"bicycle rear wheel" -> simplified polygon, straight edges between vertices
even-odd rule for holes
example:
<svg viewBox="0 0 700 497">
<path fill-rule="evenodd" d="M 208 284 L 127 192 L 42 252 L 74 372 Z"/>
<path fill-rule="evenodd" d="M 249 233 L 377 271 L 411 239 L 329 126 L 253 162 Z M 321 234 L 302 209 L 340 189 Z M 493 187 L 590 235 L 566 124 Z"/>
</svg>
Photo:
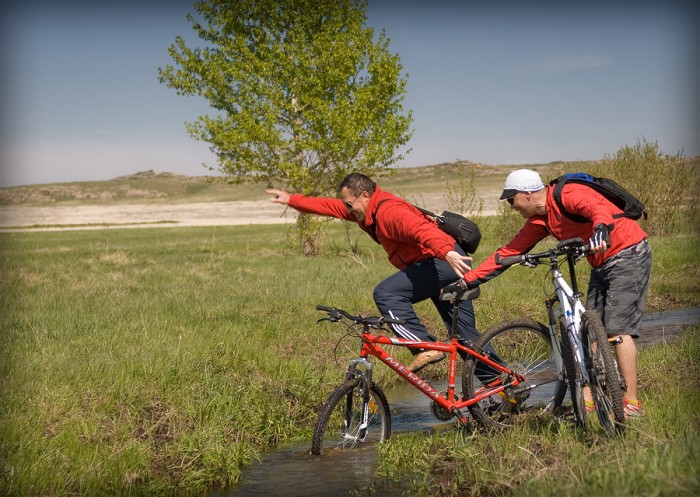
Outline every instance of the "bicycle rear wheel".
<svg viewBox="0 0 700 497">
<path fill-rule="evenodd" d="M 322 455 L 325 450 L 352 449 L 374 442 L 380 442 L 389 438 L 391 429 L 390 409 L 384 393 L 374 382 L 368 387 L 368 382 L 358 376 L 345 382 L 334 391 L 320 410 L 314 432 L 311 452 L 315 455 Z M 367 408 L 367 427 L 362 426 L 363 414 Z"/>
<path fill-rule="evenodd" d="M 600 318 L 595 312 L 587 311 L 582 316 L 583 341 L 587 346 L 590 358 L 588 365 L 591 391 L 600 423 L 608 434 L 612 435 L 624 432 L 625 425 L 624 410 L 622 398 L 622 379 L 605 330 Z"/>
<path fill-rule="evenodd" d="M 472 416 L 486 428 L 499 430 L 511 425 L 515 414 L 536 409 L 553 412 L 563 401 L 566 389 L 563 372 L 557 362 L 552 345 L 549 328 L 538 322 L 527 319 L 517 319 L 502 322 L 485 331 L 475 344 L 477 348 L 497 355 L 508 368 L 525 377 L 525 381 L 508 391 L 492 395 L 469 407 Z M 471 398 L 487 393 L 490 388 L 497 387 L 510 380 L 507 376 L 489 368 L 470 356 L 465 362 L 465 368 L 462 380 L 464 394 Z"/>
</svg>

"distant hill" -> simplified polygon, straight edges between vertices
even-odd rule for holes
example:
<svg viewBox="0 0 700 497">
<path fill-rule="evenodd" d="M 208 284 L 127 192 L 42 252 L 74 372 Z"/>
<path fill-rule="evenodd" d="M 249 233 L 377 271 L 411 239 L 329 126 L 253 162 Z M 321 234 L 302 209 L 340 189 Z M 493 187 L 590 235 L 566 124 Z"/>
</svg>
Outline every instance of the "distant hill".
<svg viewBox="0 0 700 497">
<path fill-rule="evenodd" d="M 245 189 L 237 189 L 219 180 L 202 176 L 187 176 L 164 172 L 157 173 L 151 170 L 120 177 L 105 181 L 57 183 L 0 188 L 0 205 L 39 204 L 62 202 L 105 203 L 144 201 L 168 201 L 172 202 L 193 201 L 213 201 L 227 199 L 233 194 L 243 194 Z"/>
<path fill-rule="evenodd" d="M 224 177 L 187 176 L 150 170 L 105 181 L 57 183 L 0 188 L 0 205 L 41 205 L 57 203 L 97 204 L 155 202 L 172 203 L 209 202 L 241 200 L 256 200 L 264 198 L 265 184 L 246 184 L 242 185 L 228 184 Z M 448 184 L 455 184 L 461 172 L 474 171 L 477 191 L 484 190 L 493 191 L 498 190 L 508 172 L 517 168 L 526 167 L 540 171 L 544 179 L 556 176 L 560 172 L 571 168 L 573 163 L 557 162 L 531 165 L 482 165 L 464 161 L 419 167 L 395 169 L 393 175 L 375 178 L 384 188 L 403 195 L 416 195 L 443 192 Z M 578 162 L 574 168 L 581 169 L 586 164 Z"/>
</svg>

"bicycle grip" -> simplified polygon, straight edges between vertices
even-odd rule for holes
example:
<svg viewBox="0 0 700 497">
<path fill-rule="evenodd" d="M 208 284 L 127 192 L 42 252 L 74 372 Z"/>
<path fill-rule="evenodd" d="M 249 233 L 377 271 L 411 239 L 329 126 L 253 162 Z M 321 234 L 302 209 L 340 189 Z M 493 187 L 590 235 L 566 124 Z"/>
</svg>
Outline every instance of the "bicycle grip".
<svg viewBox="0 0 700 497">
<path fill-rule="evenodd" d="M 332 312 L 335 310 L 334 308 L 321 305 L 317 305 L 316 308 L 317 310 L 327 312 Z"/>
<path fill-rule="evenodd" d="M 512 256 L 503 258 L 496 252 L 495 260 L 496 264 L 498 264 L 505 267 L 514 265 L 522 262 L 525 260 L 525 256 L 523 255 Z"/>
</svg>

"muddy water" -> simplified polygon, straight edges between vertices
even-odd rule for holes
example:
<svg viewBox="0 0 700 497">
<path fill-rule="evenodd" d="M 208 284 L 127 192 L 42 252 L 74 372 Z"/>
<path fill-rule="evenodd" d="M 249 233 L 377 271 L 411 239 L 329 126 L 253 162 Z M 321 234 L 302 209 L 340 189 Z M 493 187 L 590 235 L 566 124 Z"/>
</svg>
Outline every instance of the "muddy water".
<svg viewBox="0 0 700 497">
<path fill-rule="evenodd" d="M 268 454 L 261 462 L 250 467 L 244 473 L 239 486 L 210 495 L 210 497 L 305 497 L 390 495 L 398 491 L 396 484 L 375 474 L 378 456 L 372 447 L 317 457 L 310 454 L 310 442 L 306 441 L 299 444 L 282 447 Z M 453 422 L 440 422 L 433 417 L 430 411 L 430 400 L 406 382 L 385 391 L 392 411 L 392 432 L 429 431 L 453 426 Z M 672 341 L 684 326 L 700 323 L 700 307 L 649 314 L 645 316 L 642 328 L 642 338 L 637 342 L 640 348 Z M 439 390 L 444 390 L 445 385 L 433 384 Z"/>
<path fill-rule="evenodd" d="M 683 327 L 700 323 L 700 308 L 689 308 L 648 314 L 644 317 L 640 337 L 637 342 L 638 348 L 643 348 L 651 345 L 667 343 L 675 338 Z"/>
</svg>

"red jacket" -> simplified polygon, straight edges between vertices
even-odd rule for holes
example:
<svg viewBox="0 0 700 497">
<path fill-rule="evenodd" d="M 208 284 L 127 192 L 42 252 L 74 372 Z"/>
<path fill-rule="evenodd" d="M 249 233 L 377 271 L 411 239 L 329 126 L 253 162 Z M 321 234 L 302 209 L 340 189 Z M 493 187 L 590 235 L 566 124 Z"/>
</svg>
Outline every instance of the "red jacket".
<svg viewBox="0 0 700 497">
<path fill-rule="evenodd" d="M 324 197 L 308 197 L 301 194 L 291 194 L 288 205 L 301 212 L 334 217 L 358 223 L 361 228 L 372 236 L 376 233 L 376 239 L 386 251 L 390 262 L 400 270 L 415 262 L 437 257 L 443 260 L 449 251 L 454 250 L 455 239 L 438 228 L 437 224 L 409 203 L 377 186 L 369 201 L 364 222 L 359 222 L 346 208 L 341 199 Z"/>
<path fill-rule="evenodd" d="M 530 217 L 515 237 L 506 245 L 498 249 L 476 268 L 464 276 L 470 287 L 476 286 L 493 278 L 506 269 L 495 263 L 496 252 L 502 257 L 520 255 L 529 252 L 539 241 L 550 235 L 558 240 L 562 240 L 579 237 L 588 242 L 593 233 L 593 227 L 597 224 L 613 225 L 610 235 L 611 245 L 605 252 L 591 255 L 586 258 L 593 267 L 599 267 L 607 260 L 624 249 L 643 241 L 647 236 L 636 221 L 622 217 L 613 219 L 613 215 L 623 212 L 600 194 L 587 186 L 568 182 L 563 188 L 561 199 L 563 205 L 571 214 L 579 214 L 592 221 L 585 223 L 578 223 L 571 220 L 561 213 L 553 197 L 553 187 L 547 186 L 546 207 L 546 215 L 542 216 L 538 215 Z"/>
</svg>

